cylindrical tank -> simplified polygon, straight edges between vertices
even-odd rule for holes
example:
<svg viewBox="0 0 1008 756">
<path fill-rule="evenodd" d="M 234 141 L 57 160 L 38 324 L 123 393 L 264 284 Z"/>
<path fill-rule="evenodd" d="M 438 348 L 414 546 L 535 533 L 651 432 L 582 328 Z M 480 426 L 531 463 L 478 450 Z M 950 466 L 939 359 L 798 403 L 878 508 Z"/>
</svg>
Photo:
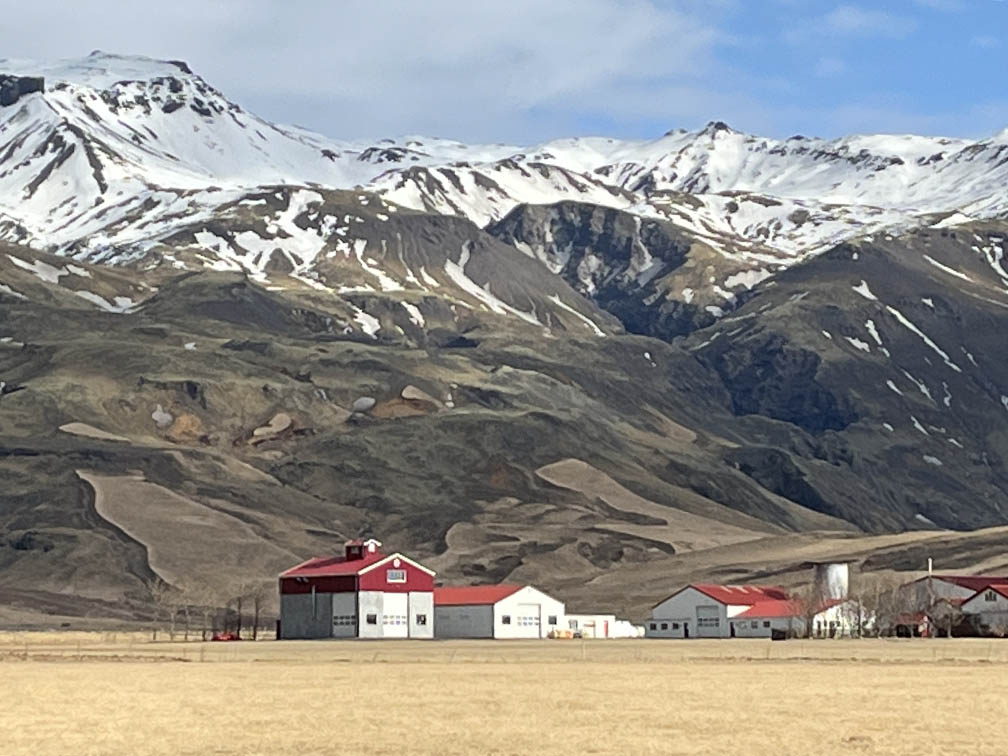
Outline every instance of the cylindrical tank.
<svg viewBox="0 0 1008 756">
<path fill-rule="evenodd" d="M 824 598 L 833 599 L 844 599 L 848 597 L 849 589 L 849 565 L 845 563 L 822 563 L 816 565 L 815 578 L 815 584 L 818 594 Z"/>
</svg>

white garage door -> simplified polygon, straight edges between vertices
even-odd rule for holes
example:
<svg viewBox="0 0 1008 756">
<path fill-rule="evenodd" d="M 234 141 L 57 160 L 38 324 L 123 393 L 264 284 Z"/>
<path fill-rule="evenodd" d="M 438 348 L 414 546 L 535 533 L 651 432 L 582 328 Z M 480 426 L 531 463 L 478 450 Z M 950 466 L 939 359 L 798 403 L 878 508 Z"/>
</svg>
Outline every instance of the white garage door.
<svg viewBox="0 0 1008 756">
<path fill-rule="evenodd" d="M 696 606 L 697 628 L 697 637 L 721 637 L 720 620 L 720 608 L 717 606 Z"/>
<path fill-rule="evenodd" d="M 408 637 L 408 593 L 385 593 L 383 597 L 382 636 L 391 638 Z"/>
<path fill-rule="evenodd" d="M 518 637 L 537 638 L 541 638 L 540 627 L 540 620 L 541 608 L 539 604 L 519 604 L 517 614 L 515 621 Z"/>
</svg>

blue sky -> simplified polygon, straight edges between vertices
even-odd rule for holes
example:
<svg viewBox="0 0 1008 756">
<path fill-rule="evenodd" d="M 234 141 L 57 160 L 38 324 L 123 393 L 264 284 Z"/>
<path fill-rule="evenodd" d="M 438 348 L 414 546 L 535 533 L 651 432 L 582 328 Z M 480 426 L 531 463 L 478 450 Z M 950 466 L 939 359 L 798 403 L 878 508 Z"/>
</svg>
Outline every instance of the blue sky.
<svg viewBox="0 0 1008 756">
<path fill-rule="evenodd" d="M 908 132 L 983 137 L 1008 127 L 1008 85 L 1004 77 L 1008 4 L 1003 0 L 904 0 L 900 2 L 824 2 L 813 0 L 507 0 L 176 0 L 172 3 L 137 0 L 91 0 L 87 3 L 1 0 L 0 56 L 50 59 L 83 56 L 93 49 L 182 59 L 232 99 L 271 120 L 299 124 L 337 138 L 427 134 L 476 141 L 535 142 L 566 135 L 599 134 L 622 137 L 653 137 L 673 128 L 696 128 L 711 120 L 723 120 L 738 129 L 769 136 L 811 135 L 832 136 L 855 132 Z"/>
</svg>

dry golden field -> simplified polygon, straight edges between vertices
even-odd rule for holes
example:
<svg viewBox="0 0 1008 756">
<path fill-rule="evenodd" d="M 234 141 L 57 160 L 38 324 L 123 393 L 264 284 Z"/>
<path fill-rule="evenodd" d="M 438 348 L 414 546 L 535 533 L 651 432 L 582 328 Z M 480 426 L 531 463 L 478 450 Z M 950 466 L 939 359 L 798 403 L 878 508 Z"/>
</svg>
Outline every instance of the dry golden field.
<svg viewBox="0 0 1008 756">
<path fill-rule="evenodd" d="M 148 643 L 142 635 L 0 633 L 0 752 L 6 756 L 188 754 L 299 756 L 348 753 L 417 755 L 484 754 L 714 754 L 749 756 L 793 754 L 1005 755 L 1002 723 L 1008 711 L 1008 641 L 944 640 L 882 641 L 754 641 L 334 642 Z"/>
</svg>

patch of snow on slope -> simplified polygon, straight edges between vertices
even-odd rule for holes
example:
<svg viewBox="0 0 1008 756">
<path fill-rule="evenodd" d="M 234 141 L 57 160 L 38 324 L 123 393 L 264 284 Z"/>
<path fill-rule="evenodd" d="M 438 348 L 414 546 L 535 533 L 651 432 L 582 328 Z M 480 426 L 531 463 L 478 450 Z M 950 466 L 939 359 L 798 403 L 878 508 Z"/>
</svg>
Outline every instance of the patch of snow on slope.
<svg viewBox="0 0 1008 756">
<path fill-rule="evenodd" d="M 104 311 L 120 314 L 129 312 L 133 304 L 131 300 L 124 298 L 116 298 L 129 303 L 125 307 L 117 301 L 116 303 L 111 303 L 101 296 L 89 291 L 74 291 L 73 293 L 97 306 Z"/>
<path fill-rule="evenodd" d="M 879 347 L 883 346 L 883 343 L 881 339 L 876 326 L 873 320 L 870 319 L 866 321 L 866 327 L 870 335 Z"/>
<path fill-rule="evenodd" d="M 355 239 L 353 245 L 353 252 L 359 264 L 363 270 L 377 279 L 381 290 L 386 292 L 393 291 L 400 291 L 404 289 L 402 285 L 382 270 L 373 259 L 363 257 L 368 243 L 365 239 Z"/>
<path fill-rule="evenodd" d="M 69 274 L 66 268 L 57 268 L 43 261 L 39 260 L 32 262 L 28 262 L 12 255 L 8 254 L 7 256 L 14 265 L 31 272 L 42 281 L 53 284 L 58 284 L 60 278 Z"/>
<path fill-rule="evenodd" d="M 743 286 L 747 289 L 751 289 L 764 280 L 773 276 L 773 273 L 765 269 L 754 269 L 752 270 L 742 271 L 729 276 L 724 280 L 724 286 L 730 289 L 739 286 Z"/>
<path fill-rule="evenodd" d="M 468 241 L 463 245 L 458 264 L 449 258 L 445 261 L 444 270 L 455 285 L 488 307 L 492 312 L 502 315 L 512 314 L 527 322 L 538 325 L 542 325 L 534 315 L 512 307 L 470 279 L 465 272 L 465 267 L 468 263 L 470 256 L 470 245 Z"/>
<path fill-rule="evenodd" d="M 868 343 L 856 338 L 850 337 L 845 337 L 846 340 L 853 346 L 858 349 L 867 353 L 871 353 L 871 349 Z"/>
<path fill-rule="evenodd" d="M 26 296 L 6 285 L 7 284 L 0 283 L 0 292 L 21 300 L 27 300 Z"/>
<path fill-rule="evenodd" d="M 886 309 L 903 325 L 909 330 L 921 338 L 927 346 L 928 346 L 942 358 L 945 364 L 956 372 L 962 373 L 961 368 L 950 360 L 948 354 L 941 349 L 936 343 L 894 307 L 886 306 Z"/>
<path fill-rule="evenodd" d="M 877 301 L 877 297 L 872 293 L 867 283 L 863 279 L 860 284 L 856 286 L 852 286 L 852 289 L 863 297 L 869 300 Z"/>
<path fill-rule="evenodd" d="M 926 398 L 934 403 L 934 400 L 928 388 L 925 383 L 919 380 L 907 371 L 902 369 L 903 373 L 908 380 L 913 383 Z"/>
<path fill-rule="evenodd" d="M 971 281 L 971 279 L 965 274 L 941 263 L 926 254 L 923 256 L 926 261 L 946 273 L 966 281 Z"/>
<path fill-rule="evenodd" d="M 407 302 L 401 302 L 402 307 L 406 310 L 411 321 L 417 326 L 421 328 L 425 327 L 425 320 L 419 308 L 412 304 Z"/>
<path fill-rule="evenodd" d="M 548 297 L 551 301 L 562 309 L 572 314 L 580 320 L 599 337 L 605 337 L 606 335 L 598 326 L 595 322 L 572 307 L 563 302 L 558 294 Z"/>
<path fill-rule="evenodd" d="M 362 310 L 358 309 L 353 318 L 360 326 L 363 332 L 375 339 L 377 338 L 377 334 L 380 329 L 380 322 L 373 316 Z"/>
<path fill-rule="evenodd" d="M 974 219 L 962 213 L 957 211 L 931 226 L 935 228 L 946 228 L 972 222 Z"/>
</svg>

